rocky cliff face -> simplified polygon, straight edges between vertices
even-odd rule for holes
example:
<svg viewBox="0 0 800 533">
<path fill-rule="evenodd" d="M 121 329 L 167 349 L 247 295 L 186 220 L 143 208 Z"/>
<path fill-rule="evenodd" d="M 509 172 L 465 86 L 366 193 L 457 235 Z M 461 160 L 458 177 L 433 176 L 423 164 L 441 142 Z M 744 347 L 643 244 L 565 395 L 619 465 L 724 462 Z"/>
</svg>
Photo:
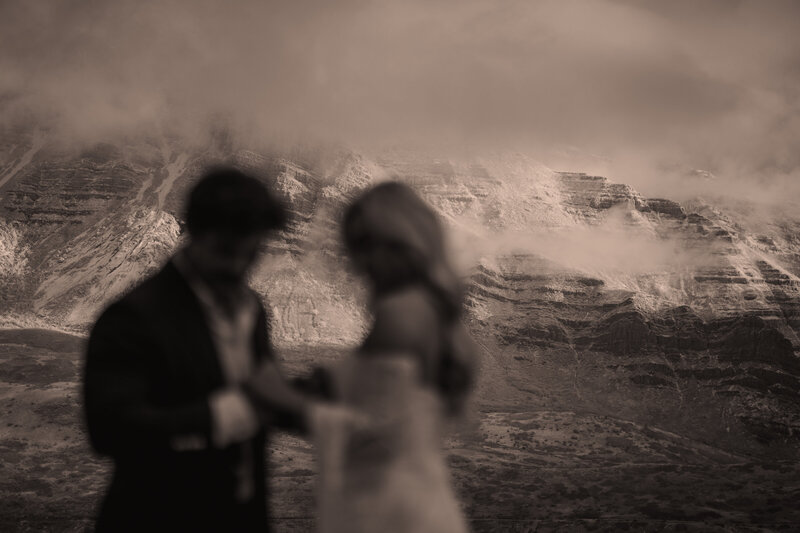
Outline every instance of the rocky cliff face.
<svg viewBox="0 0 800 533">
<path fill-rule="evenodd" d="M 468 280 L 469 322 L 484 351 L 481 397 L 486 403 L 511 401 L 614 414 L 748 452 L 791 453 L 800 423 L 800 218 L 792 206 L 763 210 L 754 205 L 710 199 L 679 203 L 666 198 L 646 198 L 628 186 L 601 177 L 553 171 L 523 156 L 503 154 L 460 162 L 398 151 L 370 158 L 341 149 L 309 150 L 277 154 L 239 148 L 218 139 L 210 147 L 188 148 L 175 138 L 140 139 L 121 145 L 100 145 L 78 152 L 59 148 L 41 132 L 6 131 L 0 139 L 0 258 L 4 319 L 8 325 L 29 320 L 82 332 L 103 305 L 159 266 L 181 242 L 181 200 L 208 163 L 225 161 L 260 174 L 292 206 L 292 225 L 275 239 L 253 276 L 252 285 L 270 299 L 275 341 L 285 344 L 355 345 L 366 325 L 363 288 L 347 269 L 339 244 L 338 221 L 348 200 L 375 181 L 395 176 L 411 184 L 438 210 L 449 229 L 453 251 Z"/>
<path fill-rule="evenodd" d="M 4 296 L 1 310 L 8 324 L 38 324 L 83 332 L 103 306 L 162 264 L 181 243 L 183 198 L 207 165 L 218 163 L 230 163 L 264 177 L 290 206 L 292 218 L 290 228 L 278 235 L 253 278 L 253 285 L 269 295 L 274 317 L 274 332 L 280 342 L 332 344 L 355 343 L 364 326 L 363 306 L 355 304 L 360 290 L 341 262 L 337 226 L 342 209 L 353 195 L 371 183 L 374 172 L 363 158 L 345 151 L 329 151 L 324 172 L 308 150 L 294 157 L 232 148 L 225 139 L 213 139 L 210 146 L 190 148 L 168 138 L 139 139 L 122 147 L 103 143 L 80 151 L 66 150 L 51 140 L 6 131 L 0 203 L 0 276 Z"/>
<path fill-rule="evenodd" d="M 644 197 L 628 186 L 586 174 L 554 172 L 524 158 L 507 156 L 478 160 L 465 167 L 440 160 L 426 166 L 383 160 L 384 165 L 409 178 L 449 222 L 456 238 L 472 247 L 469 298 L 473 330 L 486 348 L 484 396 L 504 398 L 510 382 L 521 401 L 616 414 L 736 447 L 754 437 L 762 445 L 792 444 L 799 429 L 800 369 L 797 306 L 800 300 L 797 260 L 798 216 L 788 208 L 761 209 L 754 205 L 733 204 L 721 198 L 714 203 L 699 199 L 682 205 L 669 199 Z"/>
</svg>

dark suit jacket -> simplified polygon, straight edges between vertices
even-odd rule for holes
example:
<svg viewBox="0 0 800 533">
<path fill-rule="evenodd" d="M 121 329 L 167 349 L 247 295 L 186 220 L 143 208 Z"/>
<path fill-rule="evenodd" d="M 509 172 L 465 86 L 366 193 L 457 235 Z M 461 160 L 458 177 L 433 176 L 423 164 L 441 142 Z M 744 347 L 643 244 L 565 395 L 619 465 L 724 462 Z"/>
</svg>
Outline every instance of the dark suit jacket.
<svg viewBox="0 0 800 533">
<path fill-rule="evenodd" d="M 94 326 L 88 344 L 84 386 L 85 409 L 90 439 L 96 451 L 113 459 L 114 471 L 110 486 L 101 507 L 96 529 L 114 531 L 146 531 L 153 528 L 180 531 L 267 531 L 267 510 L 265 475 L 265 431 L 249 442 L 218 450 L 210 444 L 211 418 L 208 396 L 225 385 L 218 357 L 200 305 L 188 284 L 170 261 L 162 270 L 106 309 Z M 255 497 L 250 505 L 237 504 L 234 497 L 236 484 L 235 469 L 246 445 L 252 448 Z M 254 340 L 255 354 L 259 360 L 272 357 L 264 308 L 260 305 Z M 176 450 L 172 444 L 176 439 L 188 444 L 190 449 Z"/>
</svg>

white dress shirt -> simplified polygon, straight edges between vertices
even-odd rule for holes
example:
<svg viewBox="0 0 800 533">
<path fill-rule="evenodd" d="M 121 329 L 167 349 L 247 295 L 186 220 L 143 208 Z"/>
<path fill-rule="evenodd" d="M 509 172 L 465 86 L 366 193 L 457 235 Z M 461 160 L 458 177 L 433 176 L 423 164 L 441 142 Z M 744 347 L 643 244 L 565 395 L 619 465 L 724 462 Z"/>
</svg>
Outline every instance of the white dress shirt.
<svg viewBox="0 0 800 533">
<path fill-rule="evenodd" d="M 173 258 L 174 265 L 184 277 L 200 302 L 212 337 L 227 387 L 210 395 L 209 399 L 212 421 L 212 442 L 215 447 L 224 448 L 230 445 L 243 443 L 256 435 L 259 429 L 259 422 L 252 406 L 238 386 L 253 374 L 255 368 L 254 333 L 258 316 L 258 305 L 254 295 L 244 286 L 238 294 L 232 295 L 233 307 L 227 311 L 217 300 L 208 286 L 197 276 L 193 275 L 185 257 L 180 253 Z M 248 501 L 254 495 L 254 481 L 251 474 L 252 470 L 253 452 L 250 446 L 243 446 L 243 459 L 237 467 L 237 500 Z"/>
</svg>

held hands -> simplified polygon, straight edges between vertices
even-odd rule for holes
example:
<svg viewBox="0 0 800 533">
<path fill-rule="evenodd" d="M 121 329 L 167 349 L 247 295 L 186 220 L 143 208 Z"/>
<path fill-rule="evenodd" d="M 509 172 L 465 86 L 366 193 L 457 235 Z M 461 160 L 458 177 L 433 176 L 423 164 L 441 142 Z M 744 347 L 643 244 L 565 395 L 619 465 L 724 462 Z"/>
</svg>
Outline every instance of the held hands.
<svg viewBox="0 0 800 533">
<path fill-rule="evenodd" d="M 265 361 L 258 368 L 251 378 L 242 384 L 242 390 L 254 409 L 262 425 L 285 421 L 289 419 L 300 420 L 300 423 L 286 425 L 302 425 L 309 402 L 304 396 L 293 389 L 286 381 L 273 361 Z"/>
<path fill-rule="evenodd" d="M 265 361 L 249 380 L 242 384 L 242 390 L 254 409 L 261 424 L 264 425 L 271 424 L 308 431 L 318 427 L 334 425 L 355 428 L 361 427 L 367 423 L 366 417 L 349 408 L 329 402 L 314 401 L 308 396 L 295 389 L 286 381 L 273 361 Z"/>
</svg>

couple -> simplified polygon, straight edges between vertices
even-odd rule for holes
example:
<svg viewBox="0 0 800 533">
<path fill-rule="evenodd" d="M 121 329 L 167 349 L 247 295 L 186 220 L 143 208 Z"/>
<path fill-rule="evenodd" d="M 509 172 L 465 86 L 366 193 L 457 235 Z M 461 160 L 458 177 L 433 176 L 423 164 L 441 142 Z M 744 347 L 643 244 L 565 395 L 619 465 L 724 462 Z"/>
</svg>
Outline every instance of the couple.
<svg viewBox="0 0 800 533">
<path fill-rule="evenodd" d="M 384 183 L 366 192 L 349 207 L 344 220 L 344 239 L 353 264 L 370 280 L 374 322 L 360 349 L 338 366 L 289 384 L 281 375 L 268 336 L 268 319 L 260 298 L 246 285 L 246 276 L 269 232 L 285 226 L 286 210 L 257 179 L 229 167 L 210 170 L 191 191 L 186 214 L 189 242 L 162 269 L 105 310 L 90 333 L 84 379 L 84 401 L 90 440 L 96 451 L 113 458 L 114 472 L 95 527 L 99 531 L 268 531 L 265 449 L 267 434 L 276 428 L 294 431 L 312 438 L 320 463 L 318 529 L 323 532 L 458 533 L 467 529 L 449 481 L 439 435 L 446 417 L 458 412 L 473 381 L 474 361 L 472 343 L 460 322 L 460 288 L 443 252 L 442 231 L 434 212 L 408 188 L 397 183 Z"/>
</svg>

